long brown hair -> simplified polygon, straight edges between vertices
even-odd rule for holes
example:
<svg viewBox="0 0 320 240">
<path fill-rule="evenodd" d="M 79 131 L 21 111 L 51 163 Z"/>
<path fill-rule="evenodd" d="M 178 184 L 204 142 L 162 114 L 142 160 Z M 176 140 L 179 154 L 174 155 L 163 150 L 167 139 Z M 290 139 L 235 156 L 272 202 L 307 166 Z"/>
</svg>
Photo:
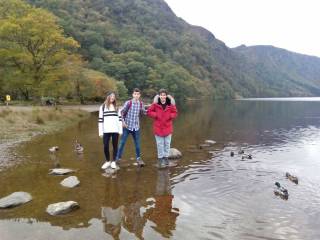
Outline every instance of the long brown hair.
<svg viewBox="0 0 320 240">
<path fill-rule="evenodd" d="M 106 100 L 105 99 L 104 103 L 106 106 L 108 110 L 110 106 L 111 105 L 109 104 L 113 104 L 116 111 L 117 109 L 116 97 L 115 93 L 110 93 L 112 94 L 107 95 Z M 115 96 L 114 101 L 115 102 L 111 103 L 111 101 L 110 100 L 110 96 L 113 94 Z"/>
</svg>

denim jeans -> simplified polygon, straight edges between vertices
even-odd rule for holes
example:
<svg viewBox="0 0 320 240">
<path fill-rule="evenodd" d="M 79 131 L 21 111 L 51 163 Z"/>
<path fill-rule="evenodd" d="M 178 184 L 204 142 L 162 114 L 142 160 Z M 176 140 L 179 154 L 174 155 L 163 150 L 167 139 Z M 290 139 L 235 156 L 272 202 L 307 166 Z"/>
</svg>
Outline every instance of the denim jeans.
<svg viewBox="0 0 320 240">
<path fill-rule="evenodd" d="M 136 154 L 136 158 L 137 160 L 140 159 L 140 129 L 136 131 L 131 131 L 126 128 L 123 128 L 123 133 L 120 140 L 120 143 L 116 159 L 117 160 L 121 159 L 124 149 L 127 139 L 130 133 L 132 135 L 134 142 Z"/>
<path fill-rule="evenodd" d="M 172 135 L 170 133 L 170 135 L 163 137 L 156 135 L 155 136 L 157 146 L 158 158 L 169 157 L 170 148 L 171 140 Z"/>
</svg>

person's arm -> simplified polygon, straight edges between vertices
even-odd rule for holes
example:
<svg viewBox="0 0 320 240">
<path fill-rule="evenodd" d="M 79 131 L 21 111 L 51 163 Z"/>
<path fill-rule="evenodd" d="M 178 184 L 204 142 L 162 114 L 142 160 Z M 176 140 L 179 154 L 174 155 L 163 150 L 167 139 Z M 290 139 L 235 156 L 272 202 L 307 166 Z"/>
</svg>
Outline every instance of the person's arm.
<svg viewBox="0 0 320 240">
<path fill-rule="evenodd" d="M 103 131 L 104 133 L 103 128 L 104 121 L 103 114 L 103 106 L 104 105 L 100 106 L 99 113 L 98 126 L 99 136 L 102 137 L 103 135 Z"/>
<path fill-rule="evenodd" d="M 152 118 L 156 119 L 156 117 L 155 104 L 154 103 L 148 108 L 147 113 L 147 115 Z"/>
<path fill-rule="evenodd" d="M 171 112 L 170 113 L 170 117 L 171 119 L 175 119 L 177 117 L 178 113 L 176 106 L 177 105 L 172 105 Z"/>
<path fill-rule="evenodd" d="M 126 128 L 127 128 L 127 126 L 125 122 L 124 114 L 126 113 L 127 114 L 129 110 L 129 101 L 126 101 L 122 108 L 121 109 L 120 113 L 122 118 L 122 126 Z"/>
<path fill-rule="evenodd" d="M 141 106 L 140 114 L 143 115 L 147 115 L 147 111 L 143 102 L 141 102 L 142 108 Z"/>
<path fill-rule="evenodd" d="M 123 132 L 123 121 L 121 113 L 121 109 L 119 109 L 118 112 L 119 121 L 118 126 L 119 134 L 121 135 Z"/>
</svg>

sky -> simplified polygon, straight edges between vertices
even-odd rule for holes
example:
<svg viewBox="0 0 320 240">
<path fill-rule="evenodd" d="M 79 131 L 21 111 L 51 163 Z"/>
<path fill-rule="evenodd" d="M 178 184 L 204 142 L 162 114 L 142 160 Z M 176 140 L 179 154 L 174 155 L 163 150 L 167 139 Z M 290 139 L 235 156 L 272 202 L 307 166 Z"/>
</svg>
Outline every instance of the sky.
<svg viewBox="0 0 320 240">
<path fill-rule="evenodd" d="M 165 0 L 178 17 L 182 18 L 190 24 L 204 27 L 215 35 L 215 37 L 222 41 L 229 47 L 235 47 L 244 44 L 248 46 L 257 45 L 271 45 L 304 54 L 316 56 L 320 57 L 320 0 Z"/>
</svg>

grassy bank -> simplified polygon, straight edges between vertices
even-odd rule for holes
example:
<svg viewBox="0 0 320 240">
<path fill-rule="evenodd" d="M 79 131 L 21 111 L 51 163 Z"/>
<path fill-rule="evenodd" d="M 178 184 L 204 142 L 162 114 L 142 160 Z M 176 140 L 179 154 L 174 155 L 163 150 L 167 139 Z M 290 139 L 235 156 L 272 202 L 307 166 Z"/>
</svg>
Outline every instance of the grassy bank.
<svg viewBox="0 0 320 240">
<path fill-rule="evenodd" d="M 36 135 L 49 133 L 61 130 L 86 118 L 91 114 L 87 111 L 76 109 L 64 109 L 60 108 L 56 109 L 51 107 L 45 108 L 34 107 L 30 107 L 25 109 L 19 109 L 5 108 L 0 110 L 0 144 L 7 143 L 25 141 Z"/>
</svg>

